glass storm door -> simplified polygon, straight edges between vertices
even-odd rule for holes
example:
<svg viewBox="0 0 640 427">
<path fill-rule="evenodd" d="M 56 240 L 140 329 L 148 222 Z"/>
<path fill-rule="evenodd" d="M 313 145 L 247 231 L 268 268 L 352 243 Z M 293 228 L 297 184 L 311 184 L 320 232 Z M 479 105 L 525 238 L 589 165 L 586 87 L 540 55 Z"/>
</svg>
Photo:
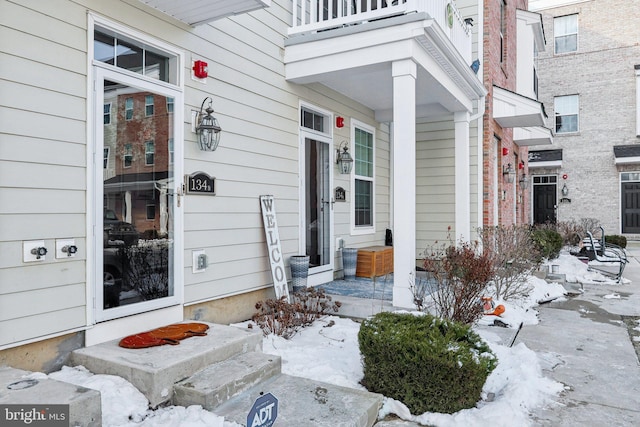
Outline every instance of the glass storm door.
<svg viewBox="0 0 640 427">
<path fill-rule="evenodd" d="M 97 106 L 96 121 L 96 231 L 96 254 L 96 321 L 107 320 L 168 306 L 179 302 L 176 281 L 176 214 L 177 202 L 175 192 L 177 178 L 174 154 L 174 141 L 177 123 L 173 108 L 177 96 L 181 95 L 159 85 L 107 70 L 97 69 L 96 92 Z"/>
<path fill-rule="evenodd" d="M 310 256 L 310 273 L 329 270 L 333 268 L 333 260 L 331 246 L 331 219 L 332 215 L 331 182 L 330 143 L 304 137 L 304 218 L 306 254 Z"/>
</svg>

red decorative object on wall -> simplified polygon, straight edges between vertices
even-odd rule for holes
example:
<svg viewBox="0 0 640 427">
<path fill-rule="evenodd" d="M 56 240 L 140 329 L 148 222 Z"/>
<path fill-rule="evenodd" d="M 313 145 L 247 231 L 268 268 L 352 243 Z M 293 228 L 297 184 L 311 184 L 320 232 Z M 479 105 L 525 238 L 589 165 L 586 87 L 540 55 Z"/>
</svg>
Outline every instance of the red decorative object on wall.
<svg viewBox="0 0 640 427">
<path fill-rule="evenodd" d="M 195 60 L 194 63 L 193 68 L 194 76 L 198 78 L 204 78 L 208 77 L 208 63 L 200 60 Z"/>
<path fill-rule="evenodd" d="M 503 156 L 507 156 L 509 153 L 509 149 L 505 147 L 503 147 L 502 150 L 502 154 Z"/>
<path fill-rule="evenodd" d="M 341 128 L 344 127 L 344 118 L 340 116 L 337 116 L 336 119 L 336 126 L 337 128 Z"/>
</svg>

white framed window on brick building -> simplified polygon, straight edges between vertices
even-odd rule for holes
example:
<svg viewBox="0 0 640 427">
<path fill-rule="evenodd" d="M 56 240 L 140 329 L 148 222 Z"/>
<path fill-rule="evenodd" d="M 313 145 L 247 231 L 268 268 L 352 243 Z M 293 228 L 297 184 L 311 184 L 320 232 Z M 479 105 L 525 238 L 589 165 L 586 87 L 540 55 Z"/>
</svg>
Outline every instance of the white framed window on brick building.
<svg viewBox="0 0 640 427">
<path fill-rule="evenodd" d="M 576 52 L 578 48 L 578 14 L 573 14 L 554 18 L 554 50 L 555 54 L 561 54 L 565 53 Z"/>
<path fill-rule="evenodd" d="M 556 134 L 571 133 L 579 132 L 579 95 L 568 95 L 566 96 L 560 96 L 554 97 L 555 128 Z"/>
<path fill-rule="evenodd" d="M 636 135 L 640 137 L 640 64 L 636 64 L 634 68 L 635 68 L 636 83 Z"/>
<path fill-rule="evenodd" d="M 372 127 L 358 121 L 352 119 L 352 133 L 351 137 L 352 145 L 352 151 L 354 155 L 354 164 L 353 183 L 351 199 L 352 203 L 351 218 L 352 216 L 352 234 L 367 234 L 375 232 L 375 129 Z"/>
</svg>

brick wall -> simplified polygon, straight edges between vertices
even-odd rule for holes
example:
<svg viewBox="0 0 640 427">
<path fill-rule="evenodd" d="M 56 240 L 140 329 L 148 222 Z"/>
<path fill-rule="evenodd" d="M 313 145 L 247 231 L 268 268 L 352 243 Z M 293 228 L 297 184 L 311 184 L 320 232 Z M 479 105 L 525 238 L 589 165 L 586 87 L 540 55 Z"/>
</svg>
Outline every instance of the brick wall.
<svg viewBox="0 0 640 427">
<path fill-rule="evenodd" d="M 503 59 L 501 63 L 501 48 L 500 31 L 501 27 L 500 0 L 487 0 L 484 4 L 484 69 L 483 81 L 488 92 L 485 108 L 483 145 L 483 179 L 484 183 L 483 200 L 483 226 L 530 223 L 529 197 L 523 197 L 516 178 L 514 184 L 504 184 L 502 171 L 509 163 L 518 171 L 517 178 L 524 170 L 518 170 L 518 165 L 521 160 L 526 160 L 528 151 L 526 147 L 521 148 L 513 143 L 513 129 L 502 129 L 493 119 L 493 84 L 515 92 L 516 86 L 517 41 L 516 36 L 517 30 L 516 9 L 527 9 L 527 0 L 506 0 L 505 5 L 505 13 L 506 28 L 504 34 Z M 497 156 L 495 155 L 494 136 L 500 139 Z M 495 217 L 494 203 L 498 203 L 498 218 Z M 503 148 L 509 152 L 506 156 L 502 152 Z M 498 171 L 496 180 L 495 172 Z"/>
<path fill-rule="evenodd" d="M 579 94 L 579 129 L 577 133 L 555 135 L 554 146 L 563 150 L 563 167 L 555 171 L 558 175 L 558 191 L 565 184 L 569 187 L 571 203 L 558 203 L 557 217 L 559 221 L 576 220 L 583 218 L 595 218 L 600 221 L 608 234 L 621 233 L 620 173 L 623 168 L 615 166 L 613 146 L 640 143 L 635 130 L 636 102 L 634 65 L 640 63 L 640 3 L 636 1 L 620 0 L 591 1 L 563 7 L 541 10 L 547 41 L 547 49 L 539 55 L 538 64 L 540 88 L 540 99 L 545 105 L 550 118 L 549 124 L 553 125 L 553 100 L 555 96 Z M 578 52 L 554 55 L 553 17 L 578 13 Z M 640 171 L 640 165 L 624 166 L 625 170 Z M 564 173 L 569 177 L 565 180 L 561 179 Z"/>
</svg>

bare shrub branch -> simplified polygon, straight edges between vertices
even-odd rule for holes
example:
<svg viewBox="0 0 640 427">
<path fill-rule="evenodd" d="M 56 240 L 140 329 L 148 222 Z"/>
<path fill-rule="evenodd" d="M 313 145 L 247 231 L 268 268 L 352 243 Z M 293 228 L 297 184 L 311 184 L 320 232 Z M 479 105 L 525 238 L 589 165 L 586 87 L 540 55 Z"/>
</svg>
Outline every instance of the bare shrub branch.
<svg viewBox="0 0 640 427">
<path fill-rule="evenodd" d="M 484 252 L 490 258 L 494 271 L 493 282 L 497 299 L 507 300 L 524 296 L 529 293 L 530 289 L 526 278 L 539 267 L 541 257 L 537 248 L 531 237 L 530 227 L 513 225 L 509 227 L 486 227 L 477 231 L 481 240 Z"/>
</svg>

